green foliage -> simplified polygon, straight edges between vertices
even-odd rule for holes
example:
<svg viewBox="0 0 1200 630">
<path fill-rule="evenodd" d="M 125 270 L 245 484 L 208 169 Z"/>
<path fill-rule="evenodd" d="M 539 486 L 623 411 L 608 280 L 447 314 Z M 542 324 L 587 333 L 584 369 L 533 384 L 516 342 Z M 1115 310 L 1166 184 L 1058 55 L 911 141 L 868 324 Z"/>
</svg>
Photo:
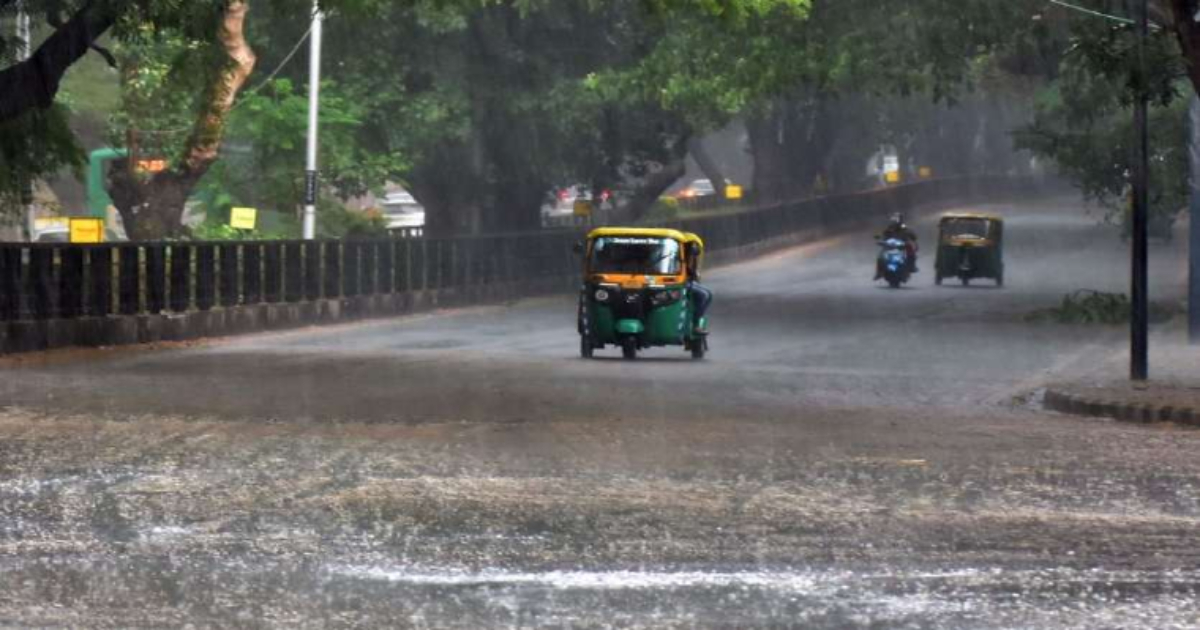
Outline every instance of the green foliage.
<svg viewBox="0 0 1200 630">
<path fill-rule="evenodd" d="M 228 141 L 231 146 L 244 148 L 244 152 L 228 154 L 226 161 L 237 168 L 223 168 L 213 174 L 244 203 L 290 212 L 301 205 L 303 193 L 303 169 L 307 132 L 308 95 L 297 93 L 289 79 L 275 79 L 262 90 L 245 95 L 231 116 Z M 402 175 L 409 164 L 399 151 L 373 151 L 363 139 L 366 110 L 363 98 L 347 91 L 337 81 L 323 81 L 320 126 L 319 162 L 323 184 L 341 197 L 360 195 Z"/>
<path fill-rule="evenodd" d="M 1153 217 L 1168 217 L 1177 214 L 1187 203 L 1187 98 L 1191 91 L 1183 76 L 1183 66 L 1173 36 L 1160 31 L 1151 36 L 1147 50 L 1147 74 L 1141 74 L 1134 51 L 1135 37 L 1129 28 L 1098 25 L 1094 21 L 1082 20 L 1074 24 L 1066 51 L 1056 69 L 1055 81 L 1038 94 L 1035 121 L 1017 134 L 1017 144 L 1053 161 L 1087 196 L 1106 209 L 1109 222 L 1126 224 L 1130 209 L 1130 178 L 1133 168 L 1135 134 L 1132 107 L 1137 91 L 1145 89 L 1151 103 L 1150 114 L 1150 211 Z"/>
<path fill-rule="evenodd" d="M 54 106 L 48 109 L 29 111 L 17 118 L 0 124 L 0 214 L 15 213 L 22 205 L 24 193 L 35 179 L 58 172 L 65 167 L 80 172 L 85 163 L 85 157 L 67 123 L 68 112 L 61 106 Z"/>
</svg>

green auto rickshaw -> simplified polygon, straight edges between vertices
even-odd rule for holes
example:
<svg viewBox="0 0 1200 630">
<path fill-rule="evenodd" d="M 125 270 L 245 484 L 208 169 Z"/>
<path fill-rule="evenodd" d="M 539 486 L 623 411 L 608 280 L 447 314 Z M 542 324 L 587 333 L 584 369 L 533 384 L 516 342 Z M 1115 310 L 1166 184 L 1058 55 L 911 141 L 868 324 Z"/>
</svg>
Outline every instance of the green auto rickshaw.
<svg viewBox="0 0 1200 630">
<path fill-rule="evenodd" d="M 1004 221 L 998 215 L 975 213 L 950 213 L 942 216 L 939 222 L 939 235 L 936 256 L 935 283 L 940 286 L 944 278 L 959 278 L 963 286 L 969 285 L 970 281 L 977 278 L 993 279 L 998 287 L 1004 285 L 1003 241 Z"/>
<path fill-rule="evenodd" d="M 702 257 L 704 245 L 699 235 L 668 229 L 607 227 L 592 230 L 578 248 L 583 257 L 583 282 L 579 300 L 578 321 L 582 356 L 590 359 L 595 351 L 611 345 L 619 347 L 625 359 L 636 359 L 639 350 L 659 346 L 681 346 L 696 359 L 703 359 L 707 346 L 707 318 L 696 318 L 694 295 L 691 286 Z"/>
</svg>

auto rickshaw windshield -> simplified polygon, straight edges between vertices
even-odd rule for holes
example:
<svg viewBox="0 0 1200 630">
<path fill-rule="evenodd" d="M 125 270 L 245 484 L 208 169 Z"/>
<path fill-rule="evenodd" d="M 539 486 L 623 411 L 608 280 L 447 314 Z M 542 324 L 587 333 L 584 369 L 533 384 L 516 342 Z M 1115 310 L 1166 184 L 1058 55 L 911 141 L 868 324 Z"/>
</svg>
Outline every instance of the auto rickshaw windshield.
<svg viewBox="0 0 1200 630">
<path fill-rule="evenodd" d="M 680 244 L 673 239 L 652 237 L 616 236 L 597 238 L 593 244 L 590 265 L 592 273 L 618 273 L 671 275 L 680 273 L 681 269 Z"/>
<path fill-rule="evenodd" d="M 989 237 L 989 220 L 982 218 L 954 218 L 946 221 L 942 223 L 942 232 L 945 237 L 952 238 L 964 237 L 985 238 Z"/>
</svg>

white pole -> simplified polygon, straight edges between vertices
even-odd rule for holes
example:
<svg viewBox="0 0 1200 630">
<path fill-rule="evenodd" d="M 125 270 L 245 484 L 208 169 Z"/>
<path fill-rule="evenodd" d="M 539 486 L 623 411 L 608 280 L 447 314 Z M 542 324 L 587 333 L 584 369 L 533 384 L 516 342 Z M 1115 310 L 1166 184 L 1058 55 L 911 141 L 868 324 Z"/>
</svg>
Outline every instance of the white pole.
<svg viewBox="0 0 1200 630">
<path fill-rule="evenodd" d="M 31 26 L 30 17 L 26 11 L 25 2 L 21 1 L 17 6 L 17 17 L 16 24 L 18 43 L 17 55 L 20 60 L 27 60 L 31 55 Z M 30 202 L 25 208 L 26 228 L 28 240 L 32 241 L 36 236 L 36 223 L 35 206 Z M 33 182 L 27 179 L 21 183 L 23 188 L 22 193 L 23 197 L 32 191 Z"/>
<path fill-rule="evenodd" d="M 323 16 L 319 8 L 318 1 L 314 0 L 313 7 L 312 27 L 310 37 L 310 60 L 309 111 L 304 203 L 303 228 L 303 239 L 308 240 L 315 238 L 316 216 L 316 207 L 318 192 L 317 169 L 320 68 Z"/>
</svg>

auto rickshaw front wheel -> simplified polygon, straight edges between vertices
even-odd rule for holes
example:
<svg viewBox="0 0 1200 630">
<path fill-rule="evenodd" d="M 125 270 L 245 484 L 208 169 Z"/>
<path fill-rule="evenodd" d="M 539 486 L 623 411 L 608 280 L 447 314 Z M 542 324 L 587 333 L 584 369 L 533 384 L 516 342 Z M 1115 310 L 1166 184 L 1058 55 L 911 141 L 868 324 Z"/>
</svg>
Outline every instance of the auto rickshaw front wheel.
<svg viewBox="0 0 1200 630">
<path fill-rule="evenodd" d="M 626 336 L 621 343 L 623 357 L 628 360 L 634 360 L 637 356 L 637 338 L 632 336 Z"/>
<path fill-rule="evenodd" d="M 581 334 L 580 337 L 581 341 L 580 348 L 580 353 L 582 358 L 589 359 L 593 357 L 594 353 L 594 348 L 590 336 L 586 334 Z"/>
<path fill-rule="evenodd" d="M 689 350 L 690 348 L 692 358 L 696 360 L 700 360 L 704 358 L 707 347 L 707 342 L 706 337 L 698 337 L 691 340 L 689 344 Z"/>
</svg>

